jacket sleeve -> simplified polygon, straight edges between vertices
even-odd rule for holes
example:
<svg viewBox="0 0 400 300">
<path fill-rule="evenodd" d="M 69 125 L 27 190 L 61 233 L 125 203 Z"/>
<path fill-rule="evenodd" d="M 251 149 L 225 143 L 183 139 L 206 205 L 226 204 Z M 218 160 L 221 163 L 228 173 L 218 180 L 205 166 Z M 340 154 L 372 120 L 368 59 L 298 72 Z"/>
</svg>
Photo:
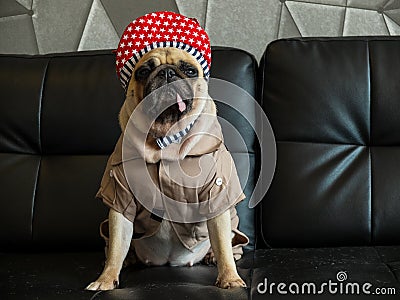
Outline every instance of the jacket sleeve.
<svg viewBox="0 0 400 300">
<path fill-rule="evenodd" d="M 116 164 L 111 164 L 112 158 L 111 156 L 108 162 L 101 182 L 99 191 L 97 192 L 96 197 L 102 199 L 103 203 L 112 209 L 124 215 L 125 218 L 132 222 L 134 221 L 136 214 L 137 207 L 135 202 L 134 197 L 130 190 L 127 182 L 124 175 L 123 165 L 122 163 Z"/>
<path fill-rule="evenodd" d="M 216 158 L 216 171 L 213 177 L 210 181 L 209 198 L 209 207 L 210 213 L 221 213 L 245 199 L 245 196 L 241 187 L 233 159 L 231 155 L 223 145 L 218 151 Z"/>
<path fill-rule="evenodd" d="M 235 260 L 240 259 L 243 253 L 243 246 L 247 245 L 249 241 L 248 237 L 238 229 L 239 222 L 239 218 L 236 211 L 235 205 L 239 202 L 246 198 L 241 187 L 235 164 L 231 155 L 224 145 L 218 152 L 216 159 L 216 170 L 215 177 L 211 180 L 210 199 L 209 203 L 210 207 L 210 211 L 221 213 L 228 209 L 230 210 L 231 219 L 232 241 L 232 249 Z"/>
</svg>

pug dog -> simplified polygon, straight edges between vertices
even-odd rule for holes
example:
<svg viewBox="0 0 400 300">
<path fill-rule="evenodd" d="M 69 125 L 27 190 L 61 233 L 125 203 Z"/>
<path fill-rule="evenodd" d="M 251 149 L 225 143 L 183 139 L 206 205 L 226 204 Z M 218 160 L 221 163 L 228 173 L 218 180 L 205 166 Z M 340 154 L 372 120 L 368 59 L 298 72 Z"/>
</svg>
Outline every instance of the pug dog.
<svg viewBox="0 0 400 300">
<path fill-rule="evenodd" d="M 87 286 L 87 290 L 110 290 L 118 287 L 120 272 L 129 253 L 133 253 L 137 261 L 150 266 L 164 265 L 181 266 L 191 266 L 204 259 L 216 262 L 218 273 L 215 285 L 221 288 L 245 287 L 246 285 L 237 272 L 235 261 L 242 253 L 242 246 L 248 244 L 248 238 L 237 229 L 238 221 L 235 205 L 244 198 L 233 161 L 223 142 L 222 132 L 216 116 L 216 105 L 208 94 L 208 85 L 204 75 L 204 69 L 197 59 L 189 51 L 173 47 L 158 47 L 144 54 L 136 63 L 126 88 L 126 99 L 120 111 L 119 119 L 122 132 L 129 135 L 129 144 L 136 158 L 131 160 L 135 163 L 145 163 L 142 171 L 136 167 L 127 172 L 122 153 L 123 143 L 123 133 L 120 138 L 107 164 L 100 189 L 97 195 L 110 208 L 108 218 L 101 226 L 102 235 L 106 240 L 106 261 L 104 269 L 98 279 Z M 188 199 L 201 204 L 204 197 L 216 196 L 207 207 L 214 212 L 211 217 L 192 223 L 186 221 L 183 212 L 171 209 L 166 212 L 169 218 L 165 218 L 151 210 L 140 199 L 152 196 L 153 190 L 147 189 L 152 180 L 159 182 L 162 191 L 175 200 Z M 168 178 L 172 175 L 163 171 L 163 160 L 168 162 L 168 170 L 174 170 L 173 166 L 177 164 L 189 173 L 194 173 L 192 165 L 198 165 L 203 156 L 214 158 L 205 168 L 208 175 L 201 179 L 201 188 L 193 188 L 191 180 L 200 180 L 195 176 L 188 176 L 187 182 L 175 183 Z M 130 184 L 130 175 L 139 187 L 137 191 Z M 179 132 L 178 139 L 174 142 L 169 141 L 175 132 Z M 144 180 L 144 173 L 149 173 L 150 180 Z M 182 83 L 168 87 L 168 85 L 182 81 Z M 171 218 L 171 214 L 175 214 L 177 218 Z M 218 202 L 224 205 L 213 205 Z M 143 100 L 150 96 L 149 101 Z M 156 97 L 151 97 L 155 93 Z"/>
</svg>

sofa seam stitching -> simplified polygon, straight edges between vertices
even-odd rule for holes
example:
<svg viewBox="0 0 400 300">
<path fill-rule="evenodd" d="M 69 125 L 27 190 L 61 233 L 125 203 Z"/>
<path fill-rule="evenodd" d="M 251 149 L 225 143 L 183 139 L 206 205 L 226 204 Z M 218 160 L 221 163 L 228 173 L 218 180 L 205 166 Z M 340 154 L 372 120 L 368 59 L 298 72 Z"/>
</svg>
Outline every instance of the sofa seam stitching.
<svg viewBox="0 0 400 300">
<path fill-rule="evenodd" d="M 265 246 L 266 244 L 263 232 L 262 223 L 262 211 L 263 201 L 260 201 L 259 205 L 254 209 L 256 209 L 255 214 L 255 220 L 254 220 L 256 225 L 255 240 L 254 250 L 258 249 L 260 245 L 260 240 L 259 242 L 260 238 Z M 257 89 L 257 93 L 259 96 L 260 105 L 263 111 L 264 109 L 264 97 L 265 75 L 265 70 L 267 51 L 269 46 L 268 44 L 267 48 L 264 53 L 260 63 L 262 66 L 261 73 L 259 70 L 258 75 L 262 78 L 258 79 L 261 81 L 258 86 Z M 258 120 L 260 123 L 260 116 L 258 116 Z M 259 229 L 258 225 L 260 225 Z M 253 262 L 254 264 L 254 259 Z"/>
<path fill-rule="evenodd" d="M 42 132 L 41 127 L 42 111 L 42 105 L 44 92 L 45 84 L 47 78 L 47 74 L 49 65 L 51 59 L 49 58 L 46 63 L 43 76 L 42 79 L 40 93 L 39 97 L 38 118 L 38 131 L 39 153 L 39 160 L 35 176 L 35 180 L 33 193 L 32 200 L 31 223 L 31 240 L 33 244 L 34 238 L 34 227 L 36 200 L 38 186 L 40 167 L 41 169 L 42 157 L 42 141 L 41 136 Z"/>
<path fill-rule="evenodd" d="M 40 92 L 39 99 L 38 118 L 38 123 L 39 137 L 38 135 L 39 143 L 39 153 L 42 154 L 42 130 L 41 126 L 42 116 L 42 108 L 44 92 L 46 79 L 47 79 L 47 75 L 50 59 L 50 57 L 47 61 L 44 71 L 43 77 L 42 79 Z"/>
<path fill-rule="evenodd" d="M 372 120 L 372 107 L 371 103 L 372 85 L 371 75 L 372 77 L 371 66 L 370 43 L 369 41 L 366 42 L 367 46 L 368 64 L 367 66 L 368 70 L 368 93 L 369 115 L 368 145 L 369 175 L 369 183 L 370 205 L 370 213 L 369 217 L 370 235 L 369 240 L 370 244 L 373 244 L 373 194 L 372 175 L 373 177 L 372 170 L 372 161 L 371 142 Z"/>
</svg>

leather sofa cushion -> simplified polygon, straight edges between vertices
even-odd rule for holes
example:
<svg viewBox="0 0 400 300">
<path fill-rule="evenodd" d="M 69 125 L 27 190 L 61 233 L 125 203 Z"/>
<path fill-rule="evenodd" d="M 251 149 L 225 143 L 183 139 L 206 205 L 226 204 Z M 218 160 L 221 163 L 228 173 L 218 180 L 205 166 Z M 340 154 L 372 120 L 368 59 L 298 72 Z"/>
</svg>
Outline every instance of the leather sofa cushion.
<svg viewBox="0 0 400 300">
<path fill-rule="evenodd" d="M 342 38 L 334 39 L 313 38 L 280 40 L 270 44 L 260 64 L 263 107 L 269 118 L 277 141 L 277 165 L 274 180 L 260 208 L 262 228 L 261 241 L 275 247 L 309 247 L 365 245 L 387 245 L 400 243 L 400 189 L 398 184 L 400 155 L 400 122 L 398 117 L 400 110 L 400 86 L 397 79 L 400 75 L 400 38 L 385 40 L 372 37 L 351 39 Z"/>
</svg>

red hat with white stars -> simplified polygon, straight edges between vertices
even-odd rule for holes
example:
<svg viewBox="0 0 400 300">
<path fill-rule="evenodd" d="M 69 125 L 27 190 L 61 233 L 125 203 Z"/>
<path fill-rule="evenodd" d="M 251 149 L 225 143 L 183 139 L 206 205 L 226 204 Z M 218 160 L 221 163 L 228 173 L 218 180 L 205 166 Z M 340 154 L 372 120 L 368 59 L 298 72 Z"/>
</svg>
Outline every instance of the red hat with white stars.
<svg viewBox="0 0 400 300">
<path fill-rule="evenodd" d="M 203 69 L 205 78 L 208 78 L 211 64 L 211 50 L 209 37 L 203 28 L 201 27 L 196 19 L 186 17 L 177 13 L 162 11 L 147 14 L 131 22 L 126 28 L 123 33 L 116 52 L 116 69 L 123 88 L 126 90 L 133 72 L 135 65 L 144 54 L 156 48 L 165 47 L 174 47 L 186 51 L 195 57 Z"/>
</svg>

